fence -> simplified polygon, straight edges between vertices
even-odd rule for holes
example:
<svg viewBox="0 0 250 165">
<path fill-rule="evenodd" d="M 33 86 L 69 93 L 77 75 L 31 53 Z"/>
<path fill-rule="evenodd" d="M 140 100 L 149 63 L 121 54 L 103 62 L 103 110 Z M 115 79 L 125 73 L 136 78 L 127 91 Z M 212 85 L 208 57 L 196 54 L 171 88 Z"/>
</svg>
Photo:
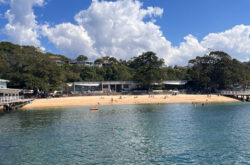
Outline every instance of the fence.
<svg viewBox="0 0 250 165">
<path fill-rule="evenodd" d="M 7 96 L 3 97 L 0 97 L 0 104 L 9 103 L 17 101 L 24 99 L 24 97 L 22 96 Z"/>
</svg>

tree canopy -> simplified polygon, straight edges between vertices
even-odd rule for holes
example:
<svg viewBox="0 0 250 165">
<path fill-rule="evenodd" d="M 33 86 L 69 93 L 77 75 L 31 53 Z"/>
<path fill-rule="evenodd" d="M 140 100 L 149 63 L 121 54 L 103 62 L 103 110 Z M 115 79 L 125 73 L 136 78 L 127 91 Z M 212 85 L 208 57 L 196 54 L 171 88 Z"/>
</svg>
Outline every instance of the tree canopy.
<svg viewBox="0 0 250 165">
<path fill-rule="evenodd" d="M 11 80 L 9 84 L 10 87 L 20 88 L 35 89 L 42 89 L 47 90 L 60 87 L 65 80 L 65 77 L 60 67 L 56 66 L 56 64 L 50 59 L 48 54 L 41 53 L 37 48 L 30 46 L 23 46 L 15 45 L 11 43 L 7 42 L 0 42 L 0 77 L 6 79 Z"/>
<path fill-rule="evenodd" d="M 194 88 L 192 89 L 210 91 L 210 92 L 221 89 L 225 89 L 230 88 L 234 85 L 238 85 L 249 86 L 250 74 L 250 70 L 248 66 L 247 66 L 235 59 L 232 59 L 227 53 L 220 51 L 213 51 L 208 54 L 203 56 L 204 57 L 199 57 L 199 56 L 194 59 L 190 60 L 189 62 L 192 67 L 188 70 L 188 74 L 190 82 L 190 85 Z"/>
<path fill-rule="evenodd" d="M 152 83 L 161 81 L 163 79 L 162 75 L 163 71 L 162 69 L 164 62 L 164 60 L 163 59 L 159 59 L 154 52 L 147 52 L 137 57 L 134 57 L 132 61 L 130 63 L 130 67 L 134 69 L 135 71 L 134 80 L 135 80 L 142 84 L 142 87 L 145 89 L 149 89 Z"/>
<path fill-rule="evenodd" d="M 66 82 L 89 81 L 132 81 L 136 81 L 141 83 L 141 89 L 150 89 L 152 83 L 161 81 L 162 80 L 189 80 L 189 87 L 193 90 L 211 92 L 221 89 L 225 89 L 234 86 L 250 86 L 250 69 L 249 62 L 243 63 L 235 59 L 232 59 L 227 53 L 220 51 L 215 51 L 203 56 L 197 56 L 196 58 L 189 61 L 189 67 L 176 67 L 164 66 L 164 60 L 159 58 L 154 52 L 146 52 L 128 61 L 124 60 L 118 60 L 114 57 L 106 56 L 95 60 L 95 64 L 103 64 L 96 66 L 90 66 L 67 63 L 70 59 L 62 55 L 48 53 L 44 53 L 35 47 L 31 46 L 21 46 L 13 44 L 9 42 L 0 42 L 0 78 L 10 80 L 9 87 L 31 89 L 52 90 L 60 88 L 65 85 Z M 63 61 L 63 65 L 57 66 L 55 62 L 49 56 L 58 56 Z M 75 60 L 84 61 L 88 60 L 87 56 L 81 55 Z"/>
<path fill-rule="evenodd" d="M 88 57 L 84 55 L 80 55 L 75 59 L 78 61 L 87 61 L 88 59 Z"/>
</svg>

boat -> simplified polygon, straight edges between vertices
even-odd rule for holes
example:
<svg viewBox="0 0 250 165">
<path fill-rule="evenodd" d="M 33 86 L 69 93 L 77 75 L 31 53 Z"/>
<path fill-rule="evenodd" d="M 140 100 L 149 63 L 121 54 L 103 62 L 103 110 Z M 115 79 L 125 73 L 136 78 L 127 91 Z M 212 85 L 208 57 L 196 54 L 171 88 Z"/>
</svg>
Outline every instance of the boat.
<svg viewBox="0 0 250 165">
<path fill-rule="evenodd" d="M 95 111 L 93 110 L 98 110 L 98 106 L 91 108 L 88 110 Z"/>
</svg>

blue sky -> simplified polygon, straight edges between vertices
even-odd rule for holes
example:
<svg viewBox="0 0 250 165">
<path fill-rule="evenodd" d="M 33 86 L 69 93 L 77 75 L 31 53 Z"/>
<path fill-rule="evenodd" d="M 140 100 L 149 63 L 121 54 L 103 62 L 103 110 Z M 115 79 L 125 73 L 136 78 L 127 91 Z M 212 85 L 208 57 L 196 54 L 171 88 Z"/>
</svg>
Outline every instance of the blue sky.
<svg viewBox="0 0 250 165">
<path fill-rule="evenodd" d="M 250 59 L 250 41 L 249 37 L 250 33 L 250 1 L 248 0 L 173 0 L 142 0 L 138 1 L 132 0 L 113 0 L 111 5 L 110 1 L 74 0 L 70 1 L 64 0 L 0 0 L 0 26 L 1 30 L 0 37 L 1 41 L 5 40 L 24 45 L 32 45 L 42 47 L 46 51 L 63 54 L 74 59 L 78 54 L 86 54 L 92 59 L 102 56 L 109 55 L 119 58 L 128 59 L 145 51 L 154 51 L 169 64 L 186 64 L 188 60 L 198 55 L 202 55 L 206 52 L 208 48 L 225 51 L 235 58 L 244 61 Z M 112 22 L 115 26 L 110 27 L 108 22 Z M 147 8 L 152 6 L 152 10 Z M 6 14 L 8 9 L 10 14 Z M 138 13 L 137 15 L 130 12 Z M 142 19 L 139 18 L 143 14 Z M 14 16 L 15 20 L 11 20 Z M 124 24 L 120 22 L 124 20 Z M 80 17 L 76 18 L 78 14 Z"/>
</svg>

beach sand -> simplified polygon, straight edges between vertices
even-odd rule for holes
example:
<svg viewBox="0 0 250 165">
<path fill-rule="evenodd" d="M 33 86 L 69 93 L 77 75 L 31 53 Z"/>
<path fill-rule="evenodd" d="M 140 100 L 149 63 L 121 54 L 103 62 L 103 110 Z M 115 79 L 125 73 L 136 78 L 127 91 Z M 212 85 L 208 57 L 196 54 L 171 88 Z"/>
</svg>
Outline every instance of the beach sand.
<svg viewBox="0 0 250 165">
<path fill-rule="evenodd" d="M 213 95 L 207 96 L 209 95 L 189 95 L 181 94 L 176 96 L 168 95 L 124 95 L 118 96 L 120 95 L 112 96 L 88 96 L 70 97 L 54 98 L 42 99 L 38 99 L 34 100 L 32 104 L 29 104 L 23 107 L 24 109 L 43 108 L 69 107 L 76 106 L 93 106 L 100 105 L 123 104 L 150 104 L 173 103 L 202 103 L 235 102 L 239 102 L 239 101 L 235 99 L 222 96 Z"/>
</svg>

